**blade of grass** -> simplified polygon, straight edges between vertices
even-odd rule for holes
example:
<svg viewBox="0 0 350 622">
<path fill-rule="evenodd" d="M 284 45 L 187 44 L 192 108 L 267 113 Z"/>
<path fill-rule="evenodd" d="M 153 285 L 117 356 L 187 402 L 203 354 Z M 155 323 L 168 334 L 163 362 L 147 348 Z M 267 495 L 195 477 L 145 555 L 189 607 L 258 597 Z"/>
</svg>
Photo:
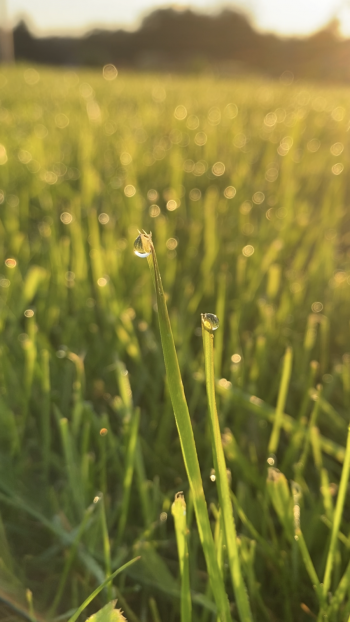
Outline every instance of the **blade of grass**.
<svg viewBox="0 0 350 622">
<path fill-rule="evenodd" d="M 50 362 L 48 350 L 41 350 L 42 391 L 41 422 L 42 444 L 43 468 L 45 480 L 48 480 L 50 454 L 51 434 L 50 411 Z"/>
<path fill-rule="evenodd" d="M 117 542 L 120 543 L 123 537 L 126 523 L 128 515 L 131 487 L 134 472 L 135 456 L 137 441 L 137 436 L 140 423 L 140 409 L 136 408 L 132 418 L 130 432 L 128 448 L 126 457 L 123 487 L 123 498 L 118 525 L 117 538 Z"/>
<path fill-rule="evenodd" d="M 153 621 L 154 622 L 161 622 L 161 620 L 159 614 L 157 605 L 155 600 L 152 596 L 149 600 L 149 605 L 151 610 Z"/>
<path fill-rule="evenodd" d="M 111 573 L 111 556 L 110 543 L 107 523 L 105 503 L 105 495 L 102 494 L 102 497 L 99 502 L 100 506 L 100 513 L 101 527 L 103 543 L 103 547 L 105 567 L 106 576 L 109 576 Z M 112 588 L 111 584 L 108 584 L 107 589 L 107 600 L 110 601 L 113 595 L 112 592 Z"/>
<path fill-rule="evenodd" d="M 350 427 L 349 425 L 345 457 L 340 482 L 338 496 L 334 513 L 333 527 L 331 537 L 330 545 L 327 558 L 323 584 L 323 594 L 326 596 L 330 587 L 331 577 L 332 570 L 340 525 L 342 517 L 350 470 Z"/>
<path fill-rule="evenodd" d="M 76 611 L 70 618 L 67 622 L 75 622 L 79 616 L 89 604 L 101 591 L 104 587 L 108 585 L 110 581 L 112 581 L 115 577 L 137 561 L 141 557 L 136 557 L 119 568 L 114 572 L 102 583 L 89 595 Z"/>
<path fill-rule="evenodd" d="M 126 459 L 125 470 L 123 485 L 123 495 L 117 534 L 117 542 L 120 543 L 124 534 L 129 506 L 130 497 L 134 468 L 138 432 L 140 420 L 140 410 L 137 408 L 133 413 Z"/>
<path fill-rule="evenodd" d="M 347 594 L 349 594 L 350 580 L 350 562 L 347 566 L 343 576 L 331 600 L 327 613 L 329 619 L 333 619 L 330 617 L 339 610 L 340 606 L 344 599 Z"/>
<path fill-rule="evenodd" d="M 237 499 L 232 491 L 230 495 L 234 506 L 237 513 L 243 525 L 245 526 L 252 536 L 257 542 L 267 557 L 276 564 L 278 563 L 277 555 L 274 551 L 271 544 L 269 544 L 267 540 L 262 537 L 248 518 L 240 506 Z"/>
<path fill-rule="evenodd" d="M 320 406 L 319 396 L 322 390 L 322 386 L 318 386 L 318 392 L 314 406 L 311 413 L 308 427 L 306 431 L 304 441 L 304 445 L 301 456 L 298 463 L 297 462 L 296 471 L 298 477 L 302 477 L 306 464 L 309 452 L 310 446 L 312 429 L 316 426 L 317 420 L 319 414 Z"/>
<path fill-rule="evenodd" d="M 148 261 L 155 287 L 158 310 L 158 315 L 161 339 L 170 395 L 172 403 L 184 461 L 192 494 L 198 529 L 206 561 L 208 573 L 221 622 L 229 622 L 231 618 L 228 600 L 217 563 L 215 547 L 208 514 L 207 506 L 204 494 L 201 474 L 191 422 L 181 376 L 161 279 L 154 247 L 150 236 L 142 233 L 142 242 L 145 249 L 145 257 L 149 252 Z"/>
<path fill-rule="evenodd" d="M 144 520 L 145 527 L 147 528 L 150 524 L 152 520 L 151 507 L 150 503 L 148 482 L 146 476 L 144 462 L 140 437 L 138 437 L 136 446 L 135 457 L 135 470 L 136 474 L 141 506 Z"/>
<path fill-rule="evenodd" d="M 80 475 L 77 464 L 76 465 L 74 446 L 68 419 L 61 416 L 57 408 L 55 406 L 54 411 L 58 420 L 62 444 L 65 456 L 68 479 L 70 486 L 73 500 L 79 518 L 82 518 L 84 511 L 84 506 L 83 491 L 80 482 Z"/>
<path fill-rule="evenodd" d="M 283 362 L 282 374 L 279 391 L 274 421 L 268 448 L 268 452 L 271 454 L 275 454 L 277 450 L 279 442 L 280 431 L 282 424 L 282 419 L 288 391 L 292 368 L 292 350 L 289 346 L 286 350 Z"/>
<path fill-rule="evenodd" d="M 297 528 L 295 532 L 295 536 L 298 542 L 301 555 L 303 559 L 305 567 L 310 579 L 313 586 L 317 594 L 320 604 L 324 603 L 323 602 L 322 588 L 318 577 L 313 563 L 310 556 L 303 534 L 300 528 Z"/>
<path fill-rule="evenodd" d="M 190 587 L 189 568 L 189 559 L 187 543 L 187 531 L 186 508 L 186 504 L 184 498 L 183 493 L 176 493 L 175 500 L 172 506 L 172 513 L 174 518 L 176 538 L 179 558 L 181 579 L 181 622 L 191 622 L 192 616 L 192 611 Z"/>
<path fill-rule="evenodd" d="M 219 274 L 218 281 L 218 287 L 216 309 L 216 315 L 220 318 L 225 316 L 226 289 L 227 281 L 227 277 L 226 268 Z M 217 377 L 221 377 L 221 369 L 223 349 L 223 345 L 224 331 L 220 331 L 216 337 L 215 358 L 215 368 Z"/>
<path fill-rule="evenodd" d="M 29 614 L 31 622 L 37 622 L 36 616 L 34 611 L 33 596 L 33 595 L 30 589 L 27 589 L 26 591 L 26 595 L 28 606 Z"/>
<path fill-rule="evenodd" d="M 61 600 L 68 576 L 71 567 L 77 552 L 77 549 L 86 527 L 89 519 L 96 505 L 91 505 L 85 510 L 84 516 L 74 540 L 72 543 L 68 556 L 65 562 L 63 570 L 61 574 L 59 584 L 55 594 L 55 597 L 48 614 L 49 619 L 52 619 Z"/>
<path fill-rule="evenodd" d="M 229 389 L 217 385 L 218 390 L 221 394 L 225 395 L 235 403 L 239 404 L 259 417 L 270 422 L 274 422 L 275 418 L 275 410 L 261 399 L 255 396 L 244 392 L 236 387 L 232 387 Z M 345 448 L 328 438 L 321 435 L 320 440 L 321 448 L 323 452 L 336 459 L 338 462 L 343 463 L 345 458 Z M 294 419 L 289 415 L 283 412 L 282 419 L 282 427 L 287 434 L 293 434 L 297 431 L 304 431 L 304 428 Z"/>
<path fill-rule="evenodd" d="M 214 464 L 219 500 L 222 514 L 225 538 L 226 545 L 233 588 L 241 621 L 248 622 L 252 620 L 252 616 L 247 593 L 242 574 L 237 543 L 237 537 L 230 497 L 230 492 L 227 471 L 222 442 L 219 422 L 216 405 L 215 392 L 214 361 L 214 336 L 212 332 L 206 328 L 204 320 L 205 315 L 202 315 L 202 331 L 205 365 L 206 384 L 209 407 L 209 420 Z"/>
</svg>

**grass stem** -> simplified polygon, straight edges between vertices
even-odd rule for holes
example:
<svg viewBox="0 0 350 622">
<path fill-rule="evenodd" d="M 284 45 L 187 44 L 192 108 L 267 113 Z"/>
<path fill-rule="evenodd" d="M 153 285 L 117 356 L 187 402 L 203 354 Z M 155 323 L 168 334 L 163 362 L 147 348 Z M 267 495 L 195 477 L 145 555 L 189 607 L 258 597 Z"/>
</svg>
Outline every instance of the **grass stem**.
<svg viewBox="0 0 350 622">
<path fill-rule="evenodd" d="M 252 620 L 252 616 L 248 597 L 241 570 L 237 542 L 237 538 L 230 496 L 230 491 L 227 471 L 221 437 L 220 427 L 216 405 L 215 390 L 214 363 L 214 334 L 206 328 L 203 320 L 204 316 L 202 314 L 202 331 L 205 365 L 206 384 L 209 407 L 209 420 L 211 436 L 213 458 L 219 499 L 222 514 L 224 531 L 232 583 L 238 609 L 242 622 L 248 622 Z"/>
<path fill-rule="evenodd" d="M 331 582 L 331 576 L 337 544 L 339 530 L 342 517 L 348 482 L 350 469 L 350 425 L 348 431 L 347 442 L 344 462 L 340 482 L 338 495 L 334 514 L 333 525 L 329 550 L 328 552 L 324 577 L 323 584 L 323 593 L 325 597 L 329 590 Z"/>
<path fill-rule="evenodd" d="M 145 250 L 149 252 L 148 261 L 155 287 L 158 311 L 158 315 L 162 346 L 168 382 L 170 396 L 173 408 L 181 446 L 182 453 L 192 494 L 198 529 L 212 589 L 217 606 L 221 622 L 229 622 L 231 618 L 229 604 L 224 585 L 217 562 L 215 547 L 203 487 L 201 474 L 193 432 L 192 426 L 185 395 L 174 342 L 163 288 L 155 250 L 150 236 L 142 233 L 142 240 Z"/>
</svg>

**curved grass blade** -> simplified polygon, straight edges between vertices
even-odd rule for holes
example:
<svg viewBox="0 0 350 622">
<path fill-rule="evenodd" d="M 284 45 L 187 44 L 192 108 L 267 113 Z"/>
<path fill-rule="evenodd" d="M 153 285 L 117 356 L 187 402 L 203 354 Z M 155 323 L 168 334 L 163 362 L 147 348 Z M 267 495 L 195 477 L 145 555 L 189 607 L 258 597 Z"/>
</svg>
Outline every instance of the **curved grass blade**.
<svg viewBox="0 0 350 622">
<path fill-rule="evenodd" d="M 168 382 L 170 396 L 173 408 L 186 470 L 192 494 L 198 529 L 201 542 L 203 549 L 212 590 L 217 605 L 220 622 L 229 622 L 231 618 L 228 599 L 225 590 L 224 584 L 218 567 L 214 542 L 208 514 L 192 426 L 184 390 L 175 347 L 163 288 L 155 251 L 151 236 L 142 232 L 137 240 L 141 240 L 143 251 L 139 256 L 147 256 L 148 261 L 155 287 L 158 310 L 158 315 L 162 346 Z"/>
<path fill-rule="evenodd" d="M 140 557 L 136 557 L 125 564 L 119 568 L 114 572 L 90 594 L 84 602 L 80 606 L 70 618 L 67 622 L 75 622 L 79 616 L 89 604 L 109 582 L 113 580 L 116 576 L 122 572 L 128 567 L 140 559 Z"/>
</svg>

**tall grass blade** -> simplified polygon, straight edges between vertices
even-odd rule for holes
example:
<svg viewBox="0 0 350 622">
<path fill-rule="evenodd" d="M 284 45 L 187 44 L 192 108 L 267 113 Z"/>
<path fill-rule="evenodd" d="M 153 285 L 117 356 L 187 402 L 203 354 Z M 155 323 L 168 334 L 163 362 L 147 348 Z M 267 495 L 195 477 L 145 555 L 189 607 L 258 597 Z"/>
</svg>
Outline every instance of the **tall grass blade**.
<svg viewBox="0 0 350 622">
<path fill-rule="evenodd" d="M 83 535 L 89 520 L 96 505 L 90 505 L 86 510 L 76 535 L 73 541 L 67 558 L 65 562 L 58 586 L 56 591 L 54 600 L 51 606 L 49 613 L 50 620 L 54 615 L 59 604 L 61 600 L 63 593 L 68 577 L 69 572 L 75 558 L 79 544 Z"/>
<path fill-rule="evenodd" d="M 330 545 L 327 557 L 326 565 L 323 583 L 323 594 L 326 596 L 330 587 L 331 580 L 331 576 L 337 544 L 338 534 L 342 517 L 350 471 L 350 425 L 348 431 L 347 442 L 344 462 L 340 482 L 338 495 L 334 514 Z"/>
<path fill-rule="evenodd" d="M 206 384 L 209 407 L 209 420 L 211 436 L 213 457 L 218 493 L 223 520 L 223 524 L 229 564 L 233 587 L 238 609 L 242 622 L 248 622 L 252 620 L 252 616 L 246 589 L 244 582 L 240 565 L 236 531 L 233 515 L 227 471 L 222 442 L 219 422 L 216 405 L 215 390 L 214 363 L 214 336 L 210 330 L 206 327 L 205 315 L 202 315 L 202 332 L 204 352 Z"/>
<path fill-rule="evenodd" d="M 189 570 L 189 558 L 187 542 L 187 533 L 186 504 L 182 493 L 177 493 L 174 503 L 172 505 L 172 512 L 174 519 L 179 560 L 180 564 L 181 584 L 181 622 L 191 622 L 192 618 L 192 611 L 190 585 Z"/>
<path fill-rule="evenodd" d="M 42 447 L 43 465 L 44 476 L 47 481 L 49 471 L 50 450 L 51 438 L 50 404 L 50 375 L 49 354 L 48 350 L 42 350 L 41 353 L 42 391 L 41 420 Z"/>
<path fill-rule="evenodd" d="M 158 310 L 158 316 L 162 345 L 170 395 L 181 445 L 182 453 L 192 494 L 198 529 L 206 561 L 207 569 L 221 622 L 229 622 L 231 618 L 228 600 L 217 563 L 215 547 L 208 514 L 192 426 L 185 395 L 171 328 L 165 297 L 155 251 L 152 241 L 151 236 L 142 233 L 141 238 L 144 256 L 148 256 L 148 261 L 155 287 Z"/>
<path fill-rule="evenodd" d="M 322 588 L 318 577 L 313 563 L 310 556 L 303 534 L 300 528 L 297 528 L 295 532 L 295 536 L 298 542 L 300 551 L 304 562 L 305 567 L 320 602 L 321 604 L 323 601 Z"/>
<path fill-rule="evenodd" d="M 105 501 L 105 495 L 102 494 L 102 497 L 99 502 L 100 507 L 101 533 L 102 531 L 103 548 L 105 567 L 106 576 L 109 576 L 111 573 L 111 551 L 110 542 L 107 523 Z M 107 586 L 107 600 L 112 600 L 112 587 L 110 583 Z"/>
<path fill-rule="evenodd" d="M 140 559 L 140 557 L 136 557 L 131 560 L 116 570 L 88 596 L 85 600 L 76 611 L 69 619 L 68 622 L 75 622 L 79 616 L 89 604 L 101 591 L 105 587 L 119 574 L 125 570 L 130 566 Z"/>
<path fill-rule="evenodd" d="M 279 442 L 280 431 L 282 424 L 282 420 L 288 391 L 292 368 L 292 349 L 288 346 L 283 361 L 282 374 L 277 403 L 275 417 L 268 448 L 269 453 L 275 454 L 277 450 Z"/>
<path fill-rule="evenodd" d="M 121 507 L 117 533 L 117 542 L 120 543 L 123 537 L 125 529 L 129 507 L 130 496 L 134 470 L 135 459 L 135 455 L 137 444 L 137 439 L 140 420 L 140 409 L 135 409 L 131 423 L 129 440 L 125 464 L 122 505 Z"/>
</svg>

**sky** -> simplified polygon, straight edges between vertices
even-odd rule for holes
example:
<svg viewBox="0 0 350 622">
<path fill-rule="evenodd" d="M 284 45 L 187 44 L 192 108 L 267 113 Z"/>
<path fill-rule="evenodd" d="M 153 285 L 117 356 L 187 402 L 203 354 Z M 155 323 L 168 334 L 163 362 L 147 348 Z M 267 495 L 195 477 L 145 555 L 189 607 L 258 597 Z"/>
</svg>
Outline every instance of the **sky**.
<svg viewBox="0 0 350 622">
<path fill-rule="evenodd" d="M 13 24 L 21 17 L 25 17 L 28 23 L 38 34 L 84 32 L 96 26 L 114 28 L 118 27 L 135 28 L 146 14 L 156 7 L 176 6 L 165 0 L 0 0 L 0 14 L 7 3 L 7 14 Z M 230 0 L 192 0 L 183 2 L 177 0 L 178 8 L 189 6 L 198 10 L 217 11 L 224 6 L 243 9 L 250 14 L 255 25 L 261 30 L 277 32 L 284 35 L 307 34 L 320 28 L 336 15 L 340 18 L 343 33 L 350 36 L 350 0 Z"/>
</svg>

